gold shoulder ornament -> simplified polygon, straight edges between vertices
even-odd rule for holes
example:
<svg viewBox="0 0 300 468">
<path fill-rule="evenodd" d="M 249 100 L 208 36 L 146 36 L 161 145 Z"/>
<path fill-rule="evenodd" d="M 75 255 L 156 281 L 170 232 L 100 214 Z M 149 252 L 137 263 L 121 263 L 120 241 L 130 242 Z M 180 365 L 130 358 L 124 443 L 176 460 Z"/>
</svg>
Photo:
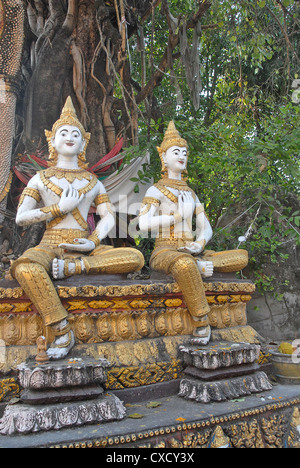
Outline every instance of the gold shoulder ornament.
<svg viewBox="0 0 300 468">
<path fill-rule="evenodd" d="M 20 198 L 18 206 L 18 208 L 22 205 L 26 196 L 30 197 L 37 201 L 38 204 L 41 200 L 41 197 L 39 192 L 37 189 L 29 188 L 31 187 L 26 187 L 23 191 Z"/>
<path fill-rule="evenodd" d="M 160 200 L 157 199 L 153 197 L 144 197 L 142 204 L 141 210 L 139 216 L 140 217 L 146 214 L 150 211 L 152 205 L 153 206 L 158 207 L 160 204 Z"/>
</svg>

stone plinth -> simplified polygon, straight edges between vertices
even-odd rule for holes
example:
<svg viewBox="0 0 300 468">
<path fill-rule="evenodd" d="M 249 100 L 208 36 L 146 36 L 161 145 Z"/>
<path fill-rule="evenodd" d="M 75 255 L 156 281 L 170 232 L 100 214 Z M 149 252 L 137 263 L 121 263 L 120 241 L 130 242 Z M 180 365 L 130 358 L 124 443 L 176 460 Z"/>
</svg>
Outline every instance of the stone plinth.
<svg viewBox="0 0 300 468">
<path fill-rule="evenodd" d="M 223 401 L 250 395 L 253 393 L 258 393 L 272 389 L 271 385 L 266 374 L 260 371 L 257 362 L 260 352 L 260 347 L 254 344 L 242 343 L 215 342 L 205 347 L 187 346 L 181 346 L 180 349 L 183 354 L 186 367 L 185 371 L 186 377 L 181 380 L 178 395 L 182 397 L 202 403 L 210 403 L 216 401 Z"/>
<path fill-rule="evenodd" d="M 43 431 L 59 430 L 86 425 L 105 423 L 123 419 L 126 414 L 126 410 L 120 400 L 112 394 L 105 394 L 102 398 L 85 402 L 65 403 L 65 404 L 42 406 L 18 405 L 8 406 L 0 423 L 0 434 L 7 435 L 28 434 Z"/>
<path fill-rule="evenodd" d="M 207 346 L 203 347 L 191 346 L 181 346 L 180 350 L 183 354 L 185 364 L 202 370 L 216 370 L 216 369 L 232 367 L 255 363 L 258 359 L 260 354 L 260 348 L 258 345 L 247 343 L 212 342 Z"/>
<path fill-rule="evenodd" d="M 126 414 L 126 410 L 121 401 L 114 395 L 105 393 L 104 385 L 107 379 L 107 370 L 110 363 L 105 359 L 94 360 L 71 357 L 67 360 L 40 365 L 32 361 L 21 364 L 18 369 L 18 379 L 23 389 L 20 395 L 21 403 L 7 406 L 0 424 L 0 433 L 5 435 L 26 434 L 44 431 L 57 430 L 89 424 L 104 423 L 123 419 Z"/>
<path fill-rule="evenodd" d="M 99 276 L 78 276 L 54 282 L 58 294 L 69 316 L 77 344 L 97 344 L 105 342 L 115 343 L 128 340 L 132 341 L 148 338 L 157 338 L 165 336 L 175 336 L 190 335 L 196 326 L 188 311 L 178 284 L 170 277 L 133 281 L 117 276 Z M 52 340 L 51 331 L 44 329 L 41 318 L 35 307 L 25 294 L 16 281 L 0 281 L 0 338 L 9 346 L 26 346 L 35 345 L 37 337 L 48 333 L 48 343 Z M 246 306 L 255 290 L 254 284 L 250 281 L 214 277 L 204 283 L 207 298 L 210 308 L 209 320 L 211 326 L 218 330 L 247 326 Z"/>
<path fill-rule="evenodd" d="M 43 365 L 38 365 L 33 361 L 21 364 L 18 368 L 18 378 L 20 385 L 23 389 L 20 396 L 22 401 L 28 404 L 45 404 L 54 401 L 56 402 L 93 399 L 101 395 L 104 391 L 104 386 L 107 380 L 107 371 L 110 366 L 109 362 L 105 359 L 100 359 L 97 361 L 87 358 L 83 359 L 70 357 L 70 359 L 61 361 L 54 362 Z"/>
</svg>

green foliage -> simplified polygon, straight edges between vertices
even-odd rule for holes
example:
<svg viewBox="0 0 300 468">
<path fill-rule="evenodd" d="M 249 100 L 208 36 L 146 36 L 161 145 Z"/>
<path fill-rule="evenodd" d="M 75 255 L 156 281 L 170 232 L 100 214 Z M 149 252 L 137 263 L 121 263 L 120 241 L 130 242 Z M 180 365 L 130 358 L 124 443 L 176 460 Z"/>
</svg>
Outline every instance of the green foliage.
<svg viewBox="0 0 300 468">
<path fill-rule="evenodd" d="M 300 211 L 299 202 L 300 184 L 299 135 L 300 113 L 299 105 L 292 102 L 292 86 L 299 73 L 299 6 L 292 0 L 271 1 L 261 0 L 233 2 L 229 0 L 213 0 L 211 8 L 201 22 L 203 27 L 200 48 L 202 88 L 200 108 L 196 112 L 193 108 L 181 61 L 177 60 L 175 70 L 183 100 L 178 103 L 178 90 L 167 72 L 164 77 L 161 85 L 155 89 L 155 96 L 162 107 L 165 122 L 174 119 L 179 130 L 189 143 L 189 182 L 204 203 L 214 229 L 214 236 L 211 247 L 220 250 L 239 247 L 238 238 L 245 235 L 249 229 L 247 242 L 239 246 L 248 250 L 250 254 L 250 266 L 258 287 L 263 290 L 272 290 L 276 287 L 273 274 L 265 274 L 264 265 L 269 262 L 274 265 L 274 274 L 278 264 L 286 260 L 285 243 L 300 244 Z M 147 75 L 151 73 L 151 67 L 157 67 L 168 43 L 168 28 L 166 20 L 158 8 L 153 23 L 145 24 L 147 50 L 146 55 L 151 58 L 147 64 Z M 155 148 L 164 137 L 159 130 L 161 122 L 140 120 L 140 151 L 150 150 L 151 162 L 147 175 L 157 180 L 160 175 L 160 162 Z M 197 9 L 198 2 L 190 0 L 186 2 L 176 1 L 169 2 L 172 14 L 181 21 L 190 18 Z"/>
<path fill-rule="evenodd" d="M 209 127 L 202 126 L 197 120 L 186 122 L 178 121 L 177 125 L 190 143 L 189 172 L 189 182 L 205 205 L 214 229 L 214 236 L 210 247 L 219 250 L 236 248 L 240 246 L 239 236 L 244 236 L 251 227 L 251 233 L 246 243 L 239 247 L 247 249 L 250 255 L 250 266 L 259 289 L 274 290 L 274 276 L 269 276 L 263 273 L 265 264 L 271 262 L 276 269 L 278 263 L 286 260 L 285 243 L 290 242 L 300 245 L 299 212 L 300 175 L 299 153 L 300 143 L 299 138 L 300 108 L 288 102 L 260 123 L 264 128 L 260 135 L 255 134 L 255 124 L 238 115 L 224 115 Z M 291 204 L 291 194 L 295 195 Z"/>
</svg>

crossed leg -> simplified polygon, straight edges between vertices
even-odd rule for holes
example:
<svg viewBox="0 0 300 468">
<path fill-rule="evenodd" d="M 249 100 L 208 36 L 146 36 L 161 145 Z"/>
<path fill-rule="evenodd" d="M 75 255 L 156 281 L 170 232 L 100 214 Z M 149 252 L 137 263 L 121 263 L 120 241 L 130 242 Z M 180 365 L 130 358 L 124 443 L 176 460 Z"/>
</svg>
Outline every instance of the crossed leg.
<svg viewBox="0 0 300 468">
<path fill-rule="evenodd" d="M 54 334 L 55 338 L 47 351 L 49 358 L 55 360 L 61 359 L 67 356 L 75 343 L 74 334 L 68 321 L 68 314 L 62 304 L 50 275 L 53 270 L 53 263 L 60 253 L 60 249 L 45 245 L 41 245 L 35 248 L 30 249 L 21 256 L 11 267 L 11 274 L 15 277 L 26 294 L 30 299 L 42 317 L 46 327 L 50 326 Z M 144 266 L 144 257 L 140 252 L 134 249 L 124 248 L 116 249 L 103 247 L 96 249 L 90 257 L 77 258 L 62 260 L 63 263 L 70 266 L 72 262 L 75 266 L 78 273 L 97 274 L 97 273 L 108 274 L 127 273 L 137 271 Z"/>
</svg>

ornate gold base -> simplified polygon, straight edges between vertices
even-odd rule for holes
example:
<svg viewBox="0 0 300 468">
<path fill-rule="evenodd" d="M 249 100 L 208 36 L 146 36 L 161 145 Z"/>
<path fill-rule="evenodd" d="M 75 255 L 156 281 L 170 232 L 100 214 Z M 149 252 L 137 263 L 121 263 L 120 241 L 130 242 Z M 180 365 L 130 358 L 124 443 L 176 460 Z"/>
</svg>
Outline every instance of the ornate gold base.
<svg viewBox="0 0 300 468">
<path fill-rule="evenodd" d="M 130 388 L 178 379 L 182 376 L 183 363 L 178 348 L 190 337 L 196 325 L 186 307 L 181 291 L 176 283 L 165 281 L 142 281 L 136 284 L 121 277 L 108 278 L 99 276 L 74 277 L 58 283 L 57 291 L 64 307 L 69 312 L 69 320 L 76 338 L 76 351 L 96 357 L 102 356 L 108 359 L 112 366 L 109 372 L 108 389 Z M 2 288 L 0 282 L 0 337 L 4 358 L 0 359 L 0 371 L 2 375 L 16 370 L 17 365 L 23 362 L 31 355 L 36 355 L 36 339 L 42 335 L 46 336 L 49 344 L 54 339 L 50 327 L 45 328 L 35 306 L 30 302 L 16 282 L 2 282 Z M 251 282 L 240 281 L 235 282 L 215 280 L 204 284 L 210 309 L 209 320 L 213 329 L 212 338 L 238 342 L 245 341 L 252 343 L 259 343 L 259 337 L 251 327 L 247 326 L 246 305 L 255 289 Z M 99 281 L 106 279 L 99 287 Z"/>
<path fill-rule="evenodd" d="M 111 367 L 108 371 L 108 379 L 106 385 L 107 390 L 118 390 L 128 388 L 133 388 L 170 381 L 182 378 L 184 367 L 183 357 L 179 350 L 179 346 L 187 342 L 189 336 L 171 336 L 132 341 L 97 343 L 99 344 L 82 344 L 76 346 L 76 353 L 81 356 L 91 356 L 95 358 L 104 357 L 110 362 Z M 1 363 L 4 373 L 11 372 L 15 373 L 17 366 L 36 354 L 36 346 L 11 346 L 6 349 L 5 363 Z M 221 339 L 225 340 L 227 336 L 232 341 L 239 342 L 246 341 L 252 343 L 259 343 L 259 337 L 250 326 L 245 326 L 224 330 Z M 0 382 L 0 402 L 7 401 L 13 396 L 17 396 L 19 388 L 14 377 L 4 378 Z M 212 336 L 213 341 L 220 339 L 219 331 L 213 329 Z"/>
</svg>

